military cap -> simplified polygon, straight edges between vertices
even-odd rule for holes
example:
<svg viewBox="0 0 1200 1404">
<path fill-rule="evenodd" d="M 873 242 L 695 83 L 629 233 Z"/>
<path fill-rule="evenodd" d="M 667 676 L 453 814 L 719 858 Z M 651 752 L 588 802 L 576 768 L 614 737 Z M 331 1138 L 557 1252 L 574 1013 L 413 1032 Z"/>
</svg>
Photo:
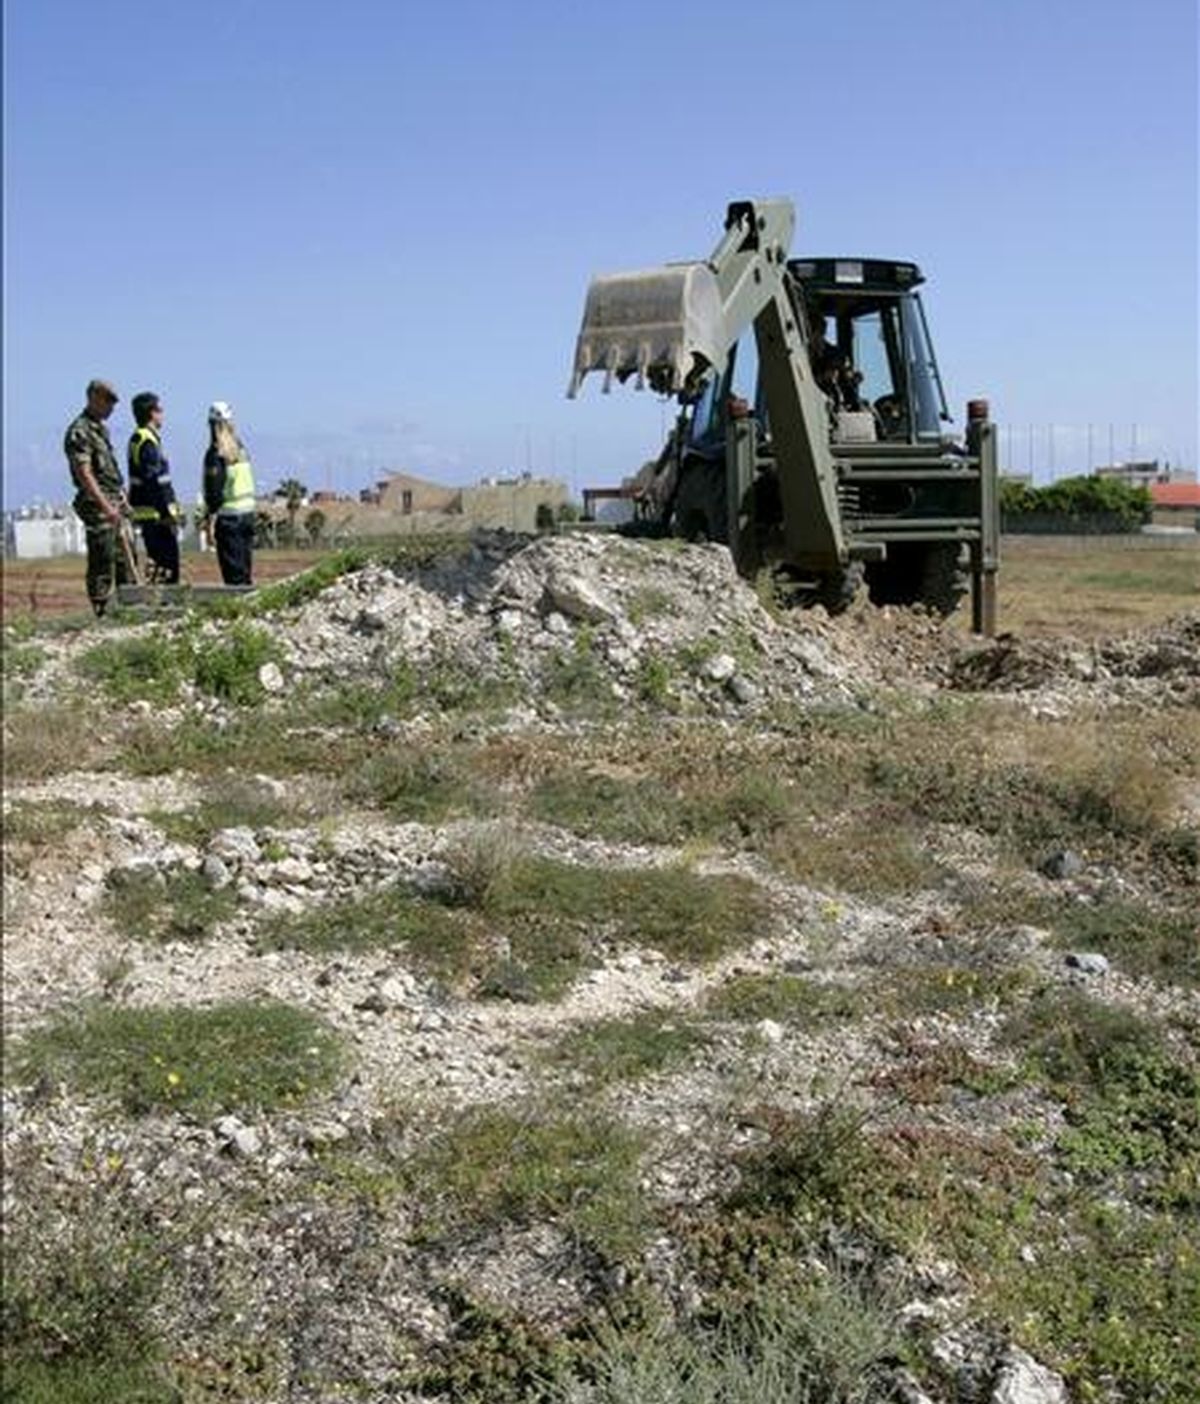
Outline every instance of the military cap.
<svg viewBox="0 0 1200 1404">
<path fill-rule="evenodd" d="M 130 403 L 135 420 L 139 425 L 145 422 L 153 411 L 161 407 L 159 396 L 153 392 L 145 391 L 139 393 L 133 397 Z"/>
<path fill-rule="evenodd" d="M 119 402 L 120 396 L 110 382 L 102 379 L 94 378 L 87 385 L 86 393 L 89 397 L 94 393 L 103 393 L 115 403 Z"/>
</svg>

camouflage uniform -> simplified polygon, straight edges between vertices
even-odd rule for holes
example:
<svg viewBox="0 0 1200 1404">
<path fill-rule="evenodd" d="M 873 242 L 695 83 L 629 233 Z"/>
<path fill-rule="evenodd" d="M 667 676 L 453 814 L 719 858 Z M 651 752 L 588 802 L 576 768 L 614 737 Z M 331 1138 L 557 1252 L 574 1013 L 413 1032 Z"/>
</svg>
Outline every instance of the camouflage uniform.
<svg viewBox="0 0 1200 1404">
<path fill-rule="evenodd" d="M 87 549 L 86 589 L 89 599 L 98 614 L 103 611 L 115 579 L 117 584 L 129 583 L 127 565 L 114 526 L 107 521 L 98 505 L 84 489 L 78 476 L 77 465 L 80 459 L 88 462 L 100 491 L 117 507 L 123 498 L 123 481 L 106 425 L 84 411 L 68 425 L 63 445 L 77 491 L 72 505 L 85 526 Z"/>
</svg>

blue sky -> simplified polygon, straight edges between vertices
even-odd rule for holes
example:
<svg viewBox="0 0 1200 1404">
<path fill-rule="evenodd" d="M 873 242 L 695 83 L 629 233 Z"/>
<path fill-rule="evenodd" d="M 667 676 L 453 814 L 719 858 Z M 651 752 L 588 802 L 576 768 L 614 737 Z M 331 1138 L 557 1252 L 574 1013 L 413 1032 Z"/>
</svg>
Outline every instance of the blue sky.
<svg viewBox="0 0 1200 1404">
<path fill-rule="evenodd" d="M 125 394 L 112 425 L 120 443 L 129 434 L 128 395 L 147 387 L 163 394 L 174 476 L 189 496 L 198 479 L 208 401 L 232 401 L 264 487 L 293 471 L 314 487 L 354 488 L 395 467 L 459 482 L 512 469 L 559 473 L 578 486 L 616 481 L 656 451 L 668 411 L 648 393 L 563 398 L 588 279 L 595 273 L 708 254 L 730 198 L 786 193 L 799 207 L 795 251 L 913 257 L 927 273 L 926 304 L 952 406 L 987 393 L 1013 469 L 1082 471 L 1090 423 L 1094 459 L 1156 455 L 1195 464 L 1197 445 L 1197 19 L 1193 0 L 931 0 L 689 5 L 521 3 L 271 0 L 9 0 L 4 6 L 4 472 L 7 503 L 68 497 L 60 437 L 91 374 L 111 377 Z"/>
</svg>

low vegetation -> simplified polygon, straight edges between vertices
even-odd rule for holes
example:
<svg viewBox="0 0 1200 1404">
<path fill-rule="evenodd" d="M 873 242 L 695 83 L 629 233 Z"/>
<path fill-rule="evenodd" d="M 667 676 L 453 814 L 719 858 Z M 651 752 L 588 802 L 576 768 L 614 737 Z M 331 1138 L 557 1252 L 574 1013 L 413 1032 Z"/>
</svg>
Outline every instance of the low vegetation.
<svg viewBox="0 0 1200 1404">
<path fill-rule="evenodd" d="M 712 991 L 706 1001 L 706 1009 L 711 1018 L 740 1022 L 760 1021 L 764 1019 L 816 1028 L 832 1025 L 854 1018 L 862 1012 L 864 1000 L 858 989 L 840 984 L 820 983 L 798 976 L 783 974 L 738 975 Z"/>
<path fill-rule="evenodd" d="M 495 1232 L 505 1226 L 547 1222 L 616 1262 L 635 1250 L 648 1226 L 647 1208 L 637 1182 L 644 1139 L 621 1124 L 595 1115 L 580 1117 L 528 1112 L 478 1110 L 465 1113 L 404 1167 L 404 1179 L 423 1205 L 422 1234 L 430 1236 Z"/>
<path fill-rule="evenodd" d="M 170 1266 L 169 1249 L 145 1224 L 131 1199 L 119 1163 L 104 1162 L 92 1187 L 72 1195 L 58 1185 L 32 1201 L 27 1213 L 7 1215 L 3 1244 L 2 1313 L 5 1348 L 3 1398 L 24 1404 L 172 1404 L 178 1397 L 161 1366 L 163 1346 L 149 1318 L 164 1289 Z"/>
<path fill-rule="evenodd" d="M 106 750 L 103 723 L 93 710 L 74 705 L 56 704 L 36 707 L 6 707 L 3 720 L 3 770 L 6 781 L 40 781 L 75 770 L 96 766 L 103 758 Z"/>
<path fill-rule="evenodd" d="M 242 777 L 234 776 L 225 780 L 219 789 L 205 794 L 200 802 L 190 808 L 151 811 L 148 816 L 172 841 L 204 847 L 218 831 L 230 828 L 241 827 L 257 830 L 273 827 L 291 827 L 303 822 L 312 814 L 305 796 L 282 798 L 260 782 Z"/>
<path fill-rule="evenodd" d="M 174 632 L 160 626 L 125 638 L 103 640 L 79 656 L 75 668 L 83 680 L 97 684 L 115 703 L 145 700 L 160 704 L 175 701 L 184 682 L 203 692 L 237 705 L 253 705 L 266 695 L 258 674 L 264 664 L 279 661 L 280 649 L 270 632 L 246 620 L 236 619 L 218 634 L 190 628 Z"/>
<path fill-rule="evenodd" d="M 237 1001 L 207 1007 L 171 1006 L 133 1008 L 98 1004 L 64 1012 L 25 1037 L 10 1054 L 10 1077 L 60 1081 L 79 1096 L 113 1098 L 130 1115 L 175 1110 L 203 1116 L 232 1111 L 256 1112 L 303 1101 L 329 1084 L 341 1064 L 339 1042 L 319 1018 L 306 1011 L 270 1001 Z"/>
<path fill-rule="evenodd" d="M 15 801 L 4 813 L 2 828 L 3 861 L 5 872 L 25 873 L 37 859 L 57 852 L 77 828 L 103 809 L 97 803 L 85 808 L 61 800 Z"/>
<path fill-rule="evenodd" d="M 282 916 L 268 923 L 259 937 L 263 948 L 293 948 L 320 952 L 395 949 L 417 970 L 461 992 L 496 998 L 535 1000 L 560 997 L 585 968 L 599 963 L 605 940 L 653 947 L 672 959 L 703 962 L 761 933 L 767 918 L 766 903 L 754 885 L 742 878 L 702 876 L 681 868 L 659 870 L 597 868 L 529 856 L 497 830 L 451 855 L 451 866 L 444 886 L 419 892 L 402 885 L 387 886 L 346 900 L 316 905 L 297 916 Z"/>
<path fill-rule="evenodd" d="M 173 625 L 89 633 L 72 706 L 9 706 L 4 719 L 7 779 L 31 785 L 4 813 L 5 867 L 36 942 L 46 913 L 76 890 L 59 851 L 127 862 L 134 830 L 60 797 L 83 793 L 202 851 L 222 828 L 310 828 L 337 897 L 271 916 L 187 869 L 119 869 L 94 907 L 70 896 L 96 940 L 70 977 L 94 1002 L 37 985 L 6 1055 L 11 1126 L 3 1289 L 6 1400 L 280 1400 L 288 1390 L 500 1404 L 882 1404 L 901 1395 L 901 1363 L 940 1401 L 971 1392 L 930 1347 L 941 1326 L 901 1307 L 946 1297 L 984 1340 L 1012 1341 L 1064 1376 L 1079 1404 L 1190 1401 L 1200 1369 L 1200 1054 L 1190 998 L 1197 984 L 1195 785 L 1200 778 L 1200 723 L 1187 708 L 1046 707 L 981 696 L 881 694 L 701 722 L 685 700 L 717 649 L 747 659 L 747 638 L 714 638 L 648 658 L 614 696 L 611 671 L 587 629 L 547 651 L 536 697 L 450 653 L 296 687 L 283 708 L 256 706 L 274 620 L 363 558 L 329 557 L 304 576 Z M 276 1001 L 126 1005 L 220 959 L 257 989 L 300 979 L 330 1019 Z M 1135 605 L 1145 592 L 1182 593 L 1181 572 L 1110 553 L 1052 569 Z M 53 644 L 38 632 L 6 643 L 5 676 L 38 695 Z M 672 598 L 644 576 L 623 599 L 639 628 L 667 622 Z M 234 1154 L 213 1123 L 230 1111 L 254 1120 L 262 1154 Z M 226 701 L 215 718 L 166 709 L 193 689 Z M 1063 961 L 1065 952 L 1102 952 L 1115 972 L 1090 974 Z M 559 727 L 522 724 L 514 700 L 559 715 Z M 1070 851 L 1081 871 L 1057 880 L 1045 859 Z M 387 825 L 398 834 L 394 869 L 373 839 Z M 435 565 L 444 544 L 412 547 L 414 564 Z M 95 768 L 95 791 L 55 776 Z M 181 1199 L 173 1164 L 198 1172 Z M 369 864 L 345 842 L 368 833 Z"/>
<path fill-rule="evenodd" d="M 648 1011 L 628 1018 L 609 1019 L 581 1026 L 560 1038 L 545 1054 L 547 1065 L 570 1073 L 573 1084 L 596 1088 L 649 1076 L 675 1066 L 712 1042 L 712 1034 L 685 1016 L 661 1011 Z"/>
<path fill-rule="evenodd" d="M 167 873 L 154 869 L 117 869 L 109 876 L 102 907 L 118 931 L 126 938 L 149 941 L 199 941 L 211 936 L 218 925 L 234 913 L 237 901 L 231 888 L 213 888 L 199 872 L 180 868 Z"/>
</svg>

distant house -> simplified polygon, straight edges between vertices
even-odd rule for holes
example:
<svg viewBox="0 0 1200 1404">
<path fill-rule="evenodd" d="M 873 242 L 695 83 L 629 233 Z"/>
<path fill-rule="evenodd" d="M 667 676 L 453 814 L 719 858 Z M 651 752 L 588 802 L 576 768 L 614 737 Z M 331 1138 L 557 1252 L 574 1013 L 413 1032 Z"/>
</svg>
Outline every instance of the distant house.
<svg viewBox="0 0 1200 1404">
<path fill-rule="evenodd" d="M 86 549 L 85 532 L 81 520 L 71 512 L 56 516 L 46 515 L 10 515 L 5 520 L 4 545 L 5 554 L 21 559 L 32 559 L 83 554 Z"/>
<path fill-rule="evenodd" d="M 1193 482 L 1150 483 L 1149 490 L 1153 505 L 1153 520 L 1155 524 L 1162 525 L 1191 526 L 1194 530 L 1200 530 L 1200 484 Z"/>
<path fill-rule="evenodd" d="M 429 482 L 405 473 L 394 473 L 379 482 L 377 502 L 386 511 L 406 516 L 424 512 L 448 513 L 459 509 L 460 490 Z"/>
<path fill-rule="evenodd" d="M 1097 466 L 1093 472 L 1093 476 L 1121 481 L 1131 487 L 1149 487 L 1154 484 L 1170 481 L 1170 467 L 1161 465 L 1157 459 L 1146 461 L 1129 461 Z"/>
<path fill-rule="evenodd" d="M 514 531 L 533 531 L 538 526 L 538 508 L 548 508 L 554 515 L 568 500 L 567 486 L 558 480 L 537 478 L 528 472 L 512 478 L 484 477 L 476 486 L 452 487 L 430 482 L 406 473 L 393 473 L 382 479 L 370 499 L 386 516 L 405 518 L 422 516 L 428 519 L 461 518 L 463 527 L 507 528 Z"/>
</svg>

